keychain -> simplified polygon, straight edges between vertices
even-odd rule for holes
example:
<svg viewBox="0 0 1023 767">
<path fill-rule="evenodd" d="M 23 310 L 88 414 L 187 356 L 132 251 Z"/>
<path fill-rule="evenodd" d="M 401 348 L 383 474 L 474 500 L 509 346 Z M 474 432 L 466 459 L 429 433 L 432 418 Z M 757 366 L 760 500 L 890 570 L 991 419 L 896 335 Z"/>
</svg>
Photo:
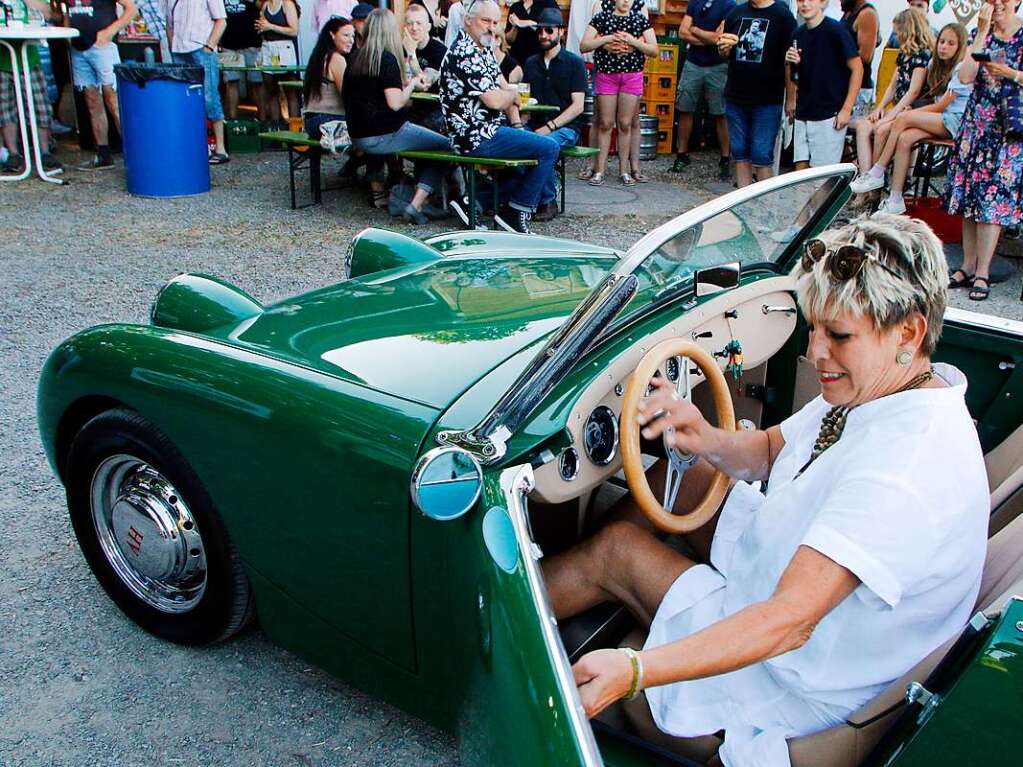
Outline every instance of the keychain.
<svg viewBox="0 0 1023 767">
<path fill-rule="evenodd" d="M 726 367 L 726 372 L 732 375 L 733 379 L 737 385 L 737 394 L 741 393 L 739 385 L 743 374 L 743 356 L 741 344 L 737 339 L 732 339 L 725 347 L 723 351 L 727 354 L 728 361 Z"/>
</svg>

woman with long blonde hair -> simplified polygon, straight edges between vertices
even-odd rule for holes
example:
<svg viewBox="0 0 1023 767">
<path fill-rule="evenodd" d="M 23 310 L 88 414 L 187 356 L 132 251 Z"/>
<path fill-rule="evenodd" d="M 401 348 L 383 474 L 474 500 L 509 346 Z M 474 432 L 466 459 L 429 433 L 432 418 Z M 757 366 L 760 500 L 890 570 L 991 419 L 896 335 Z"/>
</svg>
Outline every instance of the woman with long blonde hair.
<svg viewBox="0 0 1023 767">
<path fill-rule="evenodd" d="M 439 189 L 443 179 L 442 165 L 426 162 L 417 164 L 417 187 L 411 202 L 407 204 L 393 196 L 389 201 L 385 186 L 385 156 L 408 150 L 450 150 L 450 140 L 440 134 L 411 122 L 410 97 L 415 88 L 425 89 L 427 85 L 422 74 L 409 80 L 403 67 L 404 53 L 397 22 L 392 12 L 386 9 L 375 9 L 366 19 L 364 42 L 345 73 L 343 92 L 349 131 L 354 147 L 371 157 L 367 165 L 367 178 L 371 185 L 373 206 L 380 208 L 387 207 L 393 216 L 402 216 L 413 223 L 420 224 L 428 222 L 423 208 L 430 194 Z"/>
<path fill-rule="evenodd" d="M 899 51 L 896 61 L 896 72 L 875 109 L 865 120 L 858 120 L 856 127 L 857 158 L 861 173 L 866 174 L 873 165 L 874 148 L 883 146 L 893 122 L 898 115 L 911 108 L 923 92 L 927 70 L 935 43 L 934 35 L 924 16 L 910 7 L 896 15 L 892 24 L 899 43 Z"/>
<path fill-rule="evenodd" d="M 853 181 L 851 188 L 856 194 L 883 188 L 885 169 L 894 160 L 889 197 L 882 202 L 880 210 L 894 214 L 905 213 L 906 207 L 902 196 L 913 149 L 918 142 L 930 139 L 947 140 L 956 137 L 973 86 L 959 80 L 959 69 L 967 48 L 967 35 L 964 27 L 956 22 L 944 26 L 938 36 L 925 77 L 925 98 L 934 99 L 933 103 L 903 112 L 896 117 L 884 141 L 880 141 L 880 133 L 875 144 L 876 154 L 873 168 Z"/>
</svg>

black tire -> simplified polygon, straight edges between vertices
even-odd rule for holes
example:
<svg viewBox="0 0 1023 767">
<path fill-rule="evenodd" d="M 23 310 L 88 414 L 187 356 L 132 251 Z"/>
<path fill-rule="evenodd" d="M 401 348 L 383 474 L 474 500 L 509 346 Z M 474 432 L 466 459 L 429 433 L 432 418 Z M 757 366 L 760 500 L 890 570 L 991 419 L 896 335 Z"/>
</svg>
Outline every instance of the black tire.
<svg viewBox="0 0 1023 767">
<path fill-rule="evenodd" d="M 253 618 L 254 606 L 249 583 L 225 527 L 198 477 L 178 450 L 157 428 L 134 411 L 115 409 L 100 414 L 84 425 L 73 440 L 67 461 L 66 490 L 71 521 L 81 549 L 96 578 L 110 597 L 126 615 L 147 631 L 161 638 L 180 644 L 201 645 L 225 640 L 244 628 Z M 111 565 L 100 545 L 91 511 L 91 484 L 97 468 L 105 459 L 118 454 L 130 455 L 147 463 L 169 480 L 189 507 L 203 542 L 207 563 L 206 587 L 199 600 L 188 612 L 176 613 L 164 612 L 150 605 L 129 589 Z"/>
</svg>

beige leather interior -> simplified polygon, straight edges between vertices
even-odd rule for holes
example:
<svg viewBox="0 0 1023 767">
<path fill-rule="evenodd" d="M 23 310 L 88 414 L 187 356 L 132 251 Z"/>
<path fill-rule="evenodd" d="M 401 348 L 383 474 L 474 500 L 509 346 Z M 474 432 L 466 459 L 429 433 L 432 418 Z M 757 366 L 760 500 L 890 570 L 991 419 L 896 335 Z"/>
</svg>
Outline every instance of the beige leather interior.
<svg viewBox="0 0 1023 767">
<path fill-rule="evenodd" d="M 1023 507 L 1023 445 L 1023 426 L 1020 426 L 1001 443 L 985 456 L 988 479 L 991 490 L 991 507 L 993 512 L 998 512 L 997 518 L 992 520 L 997 529 L 1018 516 Z"/>
</svg>

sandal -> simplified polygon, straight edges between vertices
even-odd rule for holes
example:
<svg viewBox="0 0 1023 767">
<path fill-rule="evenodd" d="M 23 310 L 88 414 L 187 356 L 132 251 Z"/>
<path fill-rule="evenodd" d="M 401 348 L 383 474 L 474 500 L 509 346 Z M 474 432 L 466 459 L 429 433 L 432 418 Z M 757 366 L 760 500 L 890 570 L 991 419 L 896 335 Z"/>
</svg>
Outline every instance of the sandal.
<svg viewBox="0 0 1023 767">
<path fill-rule="evenodd" d="M 580 170 L 577 176 L 578 179 L 584 181 L 588 181 L 594 177 L 595 173 L 594 169 L 590 165 Z"/>
<path fill-rule="evenodd" d="M 620 173 L 620 180 L 623 186 L 633 186 L 637 183 L 635 179 L 628 173 Z"/>
<path fill-rule="evenodd" d="M 638 168 L 634 168 L 631 174 L 632 177 L 635 182 L 641 184 L 650 182 L 650 178 L 644 175 Z"/>
<path fill-rule="evenodd" d="M 604 182 L 604 172 L 593 172 L 588 180 L 589 185 L 596 186 L 601 186 Z"/>
<path fill-rule="evenodd" d="M 988 298 L 990 291 L 990 281 L 988 277 L 977 276 L 975 277 L 968 296 L 970 300 L 977 301 L 982 301 Z M 985 282 L 985 286 L 981 287 L 977 283 L 981 281 Z"/>
<path fill-rule="evenodd" d="M 959 268 L 950 273 L 948 287 L 950 289 L 957 289 L 971 286 L 974 279 L 974 275 L 967 274 L 963 269 Z M 956 278 L 955 274 L 962 274 L 963 278 Z"/>
</svg>

